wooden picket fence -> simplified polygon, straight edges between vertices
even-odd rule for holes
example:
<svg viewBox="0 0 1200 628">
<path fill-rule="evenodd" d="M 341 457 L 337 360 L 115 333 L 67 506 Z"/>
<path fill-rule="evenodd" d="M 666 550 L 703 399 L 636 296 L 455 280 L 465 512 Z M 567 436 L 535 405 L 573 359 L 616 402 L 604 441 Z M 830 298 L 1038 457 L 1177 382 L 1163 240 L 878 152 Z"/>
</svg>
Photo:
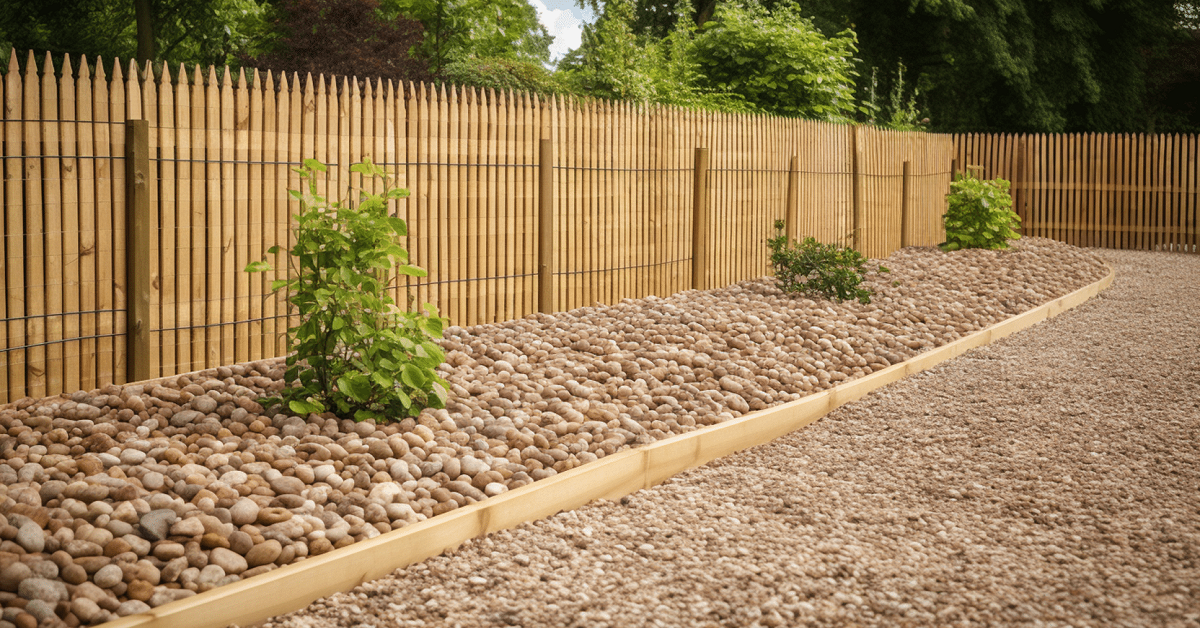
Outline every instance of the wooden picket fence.
<svg viewBox="0 0 1200 628">
<path fill-rule="evenodd" d="M 985 178 L 1003 178 L 1011 181 L 1014 206 L 1022 220 L 1024 234 L 1047 237 L 1079 246 L 1197 253 L 1200 245 L 1198 158 L 1200 154 L 1200 138 L 1196 135 L 1134 135 L 1122 134 L 990 135 L 968 134 L 954 136 L 957 163 L 964 169 L 977 166 Z"/>
<path fill-rule="evenodd" d="M 353 189 L 379 190 L 348 167 L 366 158 L 385 166 L 411 194 L 393 207 L 409 224 L 408 250 L 431 275 L 395 286 L 398 304 L 432 302 L 456 325 L 471 325 L 519 318 L 547 307 L 558 310 L 726 284 L 766 274 L 772 221 L 785 217 L 792 234 L 854 243 L 871 257 L 883 257 L 901 246 L 939 243 L 953 145 L 952 138 L 804 121 L 418 85 L 222 71 L 212 68 L 155 68 L 67 59 L 61 71 L 30 53 L 23 65 L 15 52 L 0 86 L 3 184 L 0 320 L 0 403 L 277 356 L 285 352 L 286 303 L 266 289 L 279 274 L 248 274 L 241 270 L 275 244 L 290 246 L 290 219 L 300 208 L 285 192 L 301 185 L 292 167 L 311 157 L 330 165 L 320 191 L 334 198 L 356 199 Z M 272 258 L 276 268 L 287 269 L 285 254 Z"/>
</svg>

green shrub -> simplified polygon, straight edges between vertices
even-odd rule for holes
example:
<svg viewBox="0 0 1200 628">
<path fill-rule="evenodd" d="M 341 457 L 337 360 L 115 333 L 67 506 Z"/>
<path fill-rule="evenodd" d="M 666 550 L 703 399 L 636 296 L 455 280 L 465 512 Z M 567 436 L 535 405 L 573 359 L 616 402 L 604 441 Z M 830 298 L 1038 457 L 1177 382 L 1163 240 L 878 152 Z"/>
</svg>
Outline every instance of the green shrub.
<svg viewBox="0 0 1200 628">
<path fill-rule="evenodd" d="M 1004 179 L 984 180 L 978 179 L 972 173 L 960 174 L 951 184 L 951 192 L 948 196 L 948 208 L 943 217 L 947 240 L 939 246 L 946 251 L 972 248 L 979 248 L 997 250 L 1008 248 L 1007 240 L 1021 237 L 1016 231 L 1020 226 L 1020 218 L 1012 209 L 1012 199 L 1009 193 L 1010 182 Z"/>
<path fill-rule="evenodd" d="M 562 89 L 554 75 L 536 63 L 505 58 L 495 58 L 481 59 L 473 57 L 469 57 L 449 62 L 443 67 L 442 75 L 450 84 L 471 86 L 483 89 L 492 88 L 499 92 L 508 91 L 535 93 L 544 95 L 562 93 Z"/>
<path fill-rule="evenodd" d="M 299 325 L 288 330 L 287 384 L 279 399 L 264 399 L 264 407 L 283 401 L 291 411 L 301 415 L 330 411 L 342 417 L 381 422 L 416 415 L 425 407 L 445 408 L 447 384 L 434 372 L 445 356 L 433 339 L 441 337 L 446 322 L 429 303 L 424 306 L 428 314 L 398 310 L 387 292 L 386 274 L 426 277 L 426 271 L 408 264 L 408 254 L 395 240 L 408 234 L 405 220 L 388 215 L 387 201 L 407 196 L 407 190 L 388 187 L 383 169 L 367 161 L 352 166 L 350 171 L 384 179 L 384 190 L 378 194 L 364 194 L 357 206 L 325 199 L 317 194 L 316 172 L 326 172 L 326 165 L 311 159 L 295 170 L 308 184 L 308 193 L 289 191 L 301 203 L 291 255 L 295 278 L 272 281 L 271 290 L 288 290 L 288 301 L 300 318 Z M 271 270 L 269 262 L 249 263 L 246 272 Z M 277 246 L 268 250 L 273 255 L 281 249 Z"/>
<path fill-rule="evenodd" d="M 864 276 L 868 271 L 865 257 L 855 249 L 835 244 L 824 244 L 811 237 L 807 237 L 801 242 L 791 242 L 783 232 L 785 222 L 779 219 L 775 223 L 776 237 L 768 239 L 768 245 L 771 250 L 770 260 L 778 287 L 786 293 L 825 298 L 836 301 L 854 299 L 864 304 L 870 303 L 871 291 L 861 287 Z M 891 272 L 886 267 L 878 266 L 878 272 Z"/>
</svg>

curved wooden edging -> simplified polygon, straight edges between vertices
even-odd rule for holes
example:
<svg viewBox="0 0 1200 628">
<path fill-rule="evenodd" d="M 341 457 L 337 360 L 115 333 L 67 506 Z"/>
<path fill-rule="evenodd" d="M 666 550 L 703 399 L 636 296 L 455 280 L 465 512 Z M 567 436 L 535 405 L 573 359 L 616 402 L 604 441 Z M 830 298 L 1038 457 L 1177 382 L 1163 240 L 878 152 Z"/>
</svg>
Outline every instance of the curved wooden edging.
<svg viewBox="0 0 1200 628">
<path fill-rule="evenodd" d="M 860 398 L 878 388 L 1053 317 L 1092 298 L 1111 284 L 1115 274 L 1110 267 L 1106 277 L 1095 283 L 995 325 L 882 370 L 798 400 L 644 446 L 626 450 L 514 490 L 338 550 L 138 614 L 105 623 L 101 628 L 220 628 L 233 624 L 247 625 L 303 608 L 316 599 L 349 589 L 455 547 L 466 540 L 579 507 L 596 499 L 615 499 L 655 485 L 680 472 L 733 453 L 769 441 L 807 425 L 841 405 Z"/>
</svg>

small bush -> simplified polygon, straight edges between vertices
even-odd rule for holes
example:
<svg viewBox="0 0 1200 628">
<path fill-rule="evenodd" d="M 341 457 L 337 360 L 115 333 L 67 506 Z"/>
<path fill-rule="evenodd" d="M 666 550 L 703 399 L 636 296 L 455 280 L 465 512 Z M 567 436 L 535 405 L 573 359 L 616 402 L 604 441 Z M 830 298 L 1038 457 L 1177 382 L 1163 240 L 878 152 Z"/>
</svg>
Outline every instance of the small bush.
<svg viewBox="0 0 1200 628">
<path fill-rule="evenodd" d="M 445 356 L 433 339 L 441 337 L 446 322 L 429 303 L 424 306 L 428 314 L 398 310 L 387 292 L 386 273 L 423 277 L 427 272 L 408 263 L 408 254 L 395 240 L 408 234 L 405 220 L 388 215 L 387 201 L 407 196 L 407 190 L 388 187 L 383 169 L 368 162 L 351 166 L 351 171 L 385 179 L 384 190 L 378 194 L 364 194 L 357 207 L 341 202 L 330 202 L 317 194 L 316 172 L 326 172 L 326 165 L 311 159 L 295 170 L 308 182 L 308 193 L 289 192 L 301 202 L 291 256 L 296 278 L 272 281 L 271 290 L 288 290 L 288 302 L 300 316 L 300 324 L 288 330 L 287 384 L 279 399 L 264 399 L 264 407 L 282 401 L 297 415 L 330 411 L 341 417 L 380 422 L 416 415 L 425 407 L 445 408 L 447 384 L 434 372 Z M 246 272 L 271 270 L 269 262 L 249 263 Z M 268 250 L 273 255 L 281 249 L 277 246 Z"/>
<path fill-rule="evenodd" d="M 791 242 L 783 232 L 785 222 L 779 219 L 775 223 L 776 237 L 767 240 L 771 252 L 770 260 L 778 287 L 786 293 L 825 298 L 836 301 L 854 299 L 864 304 L 870 303 L 871 291 L 860 286 L 867 271 L 866 258 L 855 249 L 835 244 L 824 244 L 811 237 L 807 237 L 801 242 Z M 878 272 L 890 272 L 886 267 L 878 266 Z"/>
<path fill-rule="evenodd" d="M 543 95 L 560 93 L 563 91 L 555 76 L 540 65 L 530 62 L 504 58 L 480 59 L 471 56 L 445 64 L 442 74 L 446 81 L 455 85 L 466 85 L 483 89 L 492 88 L 499 92 L 509 91 L 535 93 Z"/>
<path fill-rule="evenodd" d="M 939 246 L 945 251 L 973 248 L 998 250 L 1008 248 L 1007 240 L 1021 238 L 1016 230 L 1020 227 L 1020 218 L 1012 209 L 1012 199 L 1009 193 L 1010 182 L 1004 179 L 984 180 L 978 179 L 971 173 L 961 174 L 951 185 L 951 192 L 948 196 L 948 209 L 943 217 L 947 240 Z"/>
</svg>

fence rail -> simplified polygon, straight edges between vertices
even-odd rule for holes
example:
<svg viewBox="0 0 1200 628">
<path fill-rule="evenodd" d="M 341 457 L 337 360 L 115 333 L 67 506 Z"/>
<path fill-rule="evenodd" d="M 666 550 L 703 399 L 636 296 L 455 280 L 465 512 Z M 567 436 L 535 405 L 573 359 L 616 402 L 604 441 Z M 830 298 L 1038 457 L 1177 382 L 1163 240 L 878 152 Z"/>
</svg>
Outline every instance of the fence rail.
<svg viewBox="0 0 1200 628">
<path fill-rule="evenodd" d="M 881 257 L 904 245 L 931 245 L 943 240 L 940 222 L 954 145 L 952 138 L 796 120 L 481 91 L 341 78 L 233 74 L 226 68 L 156 68 L 66 59 L 61 76 L 30 53 L 23 64 L 15 53 L 0 84 L 3 266 L 0 271 L 0 403 L 24 396 L 40 396 L 280 355 L 288 320 L 284 301 L 266 291 L 273 275 L 241 272 L 273 244 L 290 245 L 289 222 L 299 207 L 284 193 L 301 183 L 290 167 L 312 156 L 332 166 L 320 193 L 346 199 L 353 188 L 378 189 L 348 167 L 365 158 L 387 166 L 413 194 L 393 207 L 411 226 L 405 246 L 430 277 L 395 286 L 397 302 L 433 302 L 459 326 L 518 318 L 549 304 L 559 310 L 724 284 L 765 274 L 771 223 L 785 217 L 793 234 L 852 241 L 869 256 Z M 697 150 L 707 150 L 707 171 L 697 177 Z M 696 229 L 696 208 L 705 210 L 705 229 Z M 282 253 L 272 260 L 276 268 L 288 268 Z"/>
<path fill-rule="evenodd" d="M 1022 219 L 1024 234 L 1047 237 L 1081 246 L 1126 249 L 1197 252 L 1200 239 L 1198 228 L 1198 136 L 1190 135 L 1070 134 L 1052 135 L 967 135 L 954 136 L 957 163 L 965 167 L 979 166 L 987 178 L 1001 177 L 1011 181 L 1015 208 Z"/>
</svg>

